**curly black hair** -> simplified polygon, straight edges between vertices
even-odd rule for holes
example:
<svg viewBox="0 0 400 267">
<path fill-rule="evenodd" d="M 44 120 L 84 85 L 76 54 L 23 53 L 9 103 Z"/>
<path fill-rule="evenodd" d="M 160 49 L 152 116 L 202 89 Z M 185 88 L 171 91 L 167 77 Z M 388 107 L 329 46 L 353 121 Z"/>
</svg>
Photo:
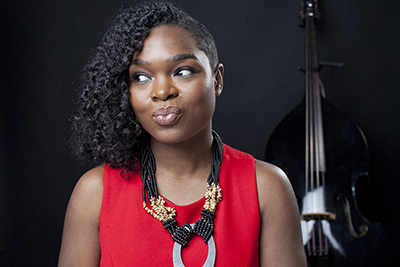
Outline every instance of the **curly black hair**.
<svg viewBox="0 0 400 267">
<path fill-rule="evenodd" d="M 129 100 L 129 77 L 128 70 L 134 53 L 141 51 L 144 41 L 152 28 L 162 25 L 177 25 L 189 31 L 195 39 L 199 47 L 208 57 L 213 70 L 218 62 L 218 57 L 214 39 L 205 26 L 200 23 L 174 4 L 164 1 L 153 1 L 142 3 L 136 6 L 122 10 L 112 22 L 101 40 L 92 57 L 85 67 L 82 77 L 81 91 L 79 95 L 78 106 L 72 117 L 72 127 L 71 142 L 72 148 L 79 158 L 85 162 L 94 162 L 98 164 L 106 163 L 115 168 L 123 168 L 130 171 L 136 164 L 141 148 L 146 141 L 148 135 L 137 121 Z"/>
</svg>

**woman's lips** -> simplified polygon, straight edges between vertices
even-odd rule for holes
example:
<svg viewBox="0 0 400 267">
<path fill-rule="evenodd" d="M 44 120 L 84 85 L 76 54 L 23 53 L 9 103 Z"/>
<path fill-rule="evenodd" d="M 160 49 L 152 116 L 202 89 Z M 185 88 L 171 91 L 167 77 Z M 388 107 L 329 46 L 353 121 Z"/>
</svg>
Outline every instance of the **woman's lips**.
<svg viewBox="0 0 400 267">
<path fill-rule="evenodd" d="M 170 106 L 166 108 L 161 108 L 152 113 L 152 117 L 156 123 L 162 126 L 164 126 L 173 125 L 179 118 L 182 112 L 180 108 Z"/>
</svg>

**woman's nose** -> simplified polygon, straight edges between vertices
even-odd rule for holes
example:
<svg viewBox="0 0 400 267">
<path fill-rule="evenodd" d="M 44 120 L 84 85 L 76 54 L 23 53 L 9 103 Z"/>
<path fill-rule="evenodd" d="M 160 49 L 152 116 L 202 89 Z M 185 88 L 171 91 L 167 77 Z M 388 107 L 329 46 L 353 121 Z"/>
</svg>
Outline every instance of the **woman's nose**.
<svg viewBox="0 0 400 267">
<path fill-rule="evenodd" d="M 179 94 L 178 90 L 173 82 L 168 79 L 162 79 L 155 83 L 154 82 L 154 86 L 152 94 L 152 99 L 155 101 L 162 100 L 160 101 L 165 101 L 171 98 L 177 97 Z"/>
</svg>

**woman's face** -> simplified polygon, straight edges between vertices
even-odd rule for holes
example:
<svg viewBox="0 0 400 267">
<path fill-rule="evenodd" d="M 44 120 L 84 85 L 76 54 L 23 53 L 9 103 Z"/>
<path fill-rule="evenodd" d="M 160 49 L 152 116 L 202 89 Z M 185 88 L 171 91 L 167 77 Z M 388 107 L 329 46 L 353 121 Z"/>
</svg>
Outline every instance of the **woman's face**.
<svg viewBox="0 0 400 267">
<path fill-rule="evenodd" d="M 157 141 L 170 144 L 183 142 L 198 134 L 211 132 L 211 122 L 215 107 L 215 102 L 222 89 L 223 66 L 219 64 L 216 71 L 211 68 L 209 60 L 204 52 L 199 49 L 196 41 L 188 31 L 178 26 L 164 25 L 153 28 L 145 40 L 141 51 L 133 55 L 132 63 L 129 69 L 130 81 L 130 101 L 137 118 L 145 130 Z"/>
</svg>

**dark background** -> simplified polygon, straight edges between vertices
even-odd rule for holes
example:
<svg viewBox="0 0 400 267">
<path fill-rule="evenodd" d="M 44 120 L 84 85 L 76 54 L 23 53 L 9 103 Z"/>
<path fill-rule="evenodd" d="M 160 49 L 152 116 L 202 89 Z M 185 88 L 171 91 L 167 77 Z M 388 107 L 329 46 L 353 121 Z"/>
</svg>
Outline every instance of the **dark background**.
<svg viewBox="0 0 400 267">
<path fill-rule="evenodd" d="M 79 74 L 110 20 L 121 6 L 128 6 L 132 1 L 78 0 L 2 0 L 0 21 L 1 37 L 1 85 L 0 222 L 0 266 L 55 266 L 60 245 L 65 208 L 74 185 L 79 177 L 91 166 L 79 164 L 66 145 L 69 128 L 69 117 L 74 107 L 75 90 Z M 399 107 L 400 97 L 400 1 L 320 0 L 322 17 L 316 33 L 319 59 L 345 62 L 345 69 L 322 69 L 321 77 L 325 85 L 328 100 L 360 126 L 367 138 L 370 146 L 373 188 L 368 196 L 369 212 L 374 220 L 380 220 L 391 247 L 383 257 L 399 254 L 400 231 L 396 221 L 400 199 L 398 167 L 400 163 L 400 111 Z M 206 25 L 215 37 L 221 60 L 225 65 L 225 80 L 224 91 L 218 102 L 214 125 L 226 143 L 262 159 L 268 138 L 281 119 L 302 100 L 304 92 L 304 75 L 296 69 L 304 63 L 304 30 L 298 27 L 299 1 L 229 0 L 184 1 L 175 1 L 184 6 L 188 12 Z"/>
</svg>

